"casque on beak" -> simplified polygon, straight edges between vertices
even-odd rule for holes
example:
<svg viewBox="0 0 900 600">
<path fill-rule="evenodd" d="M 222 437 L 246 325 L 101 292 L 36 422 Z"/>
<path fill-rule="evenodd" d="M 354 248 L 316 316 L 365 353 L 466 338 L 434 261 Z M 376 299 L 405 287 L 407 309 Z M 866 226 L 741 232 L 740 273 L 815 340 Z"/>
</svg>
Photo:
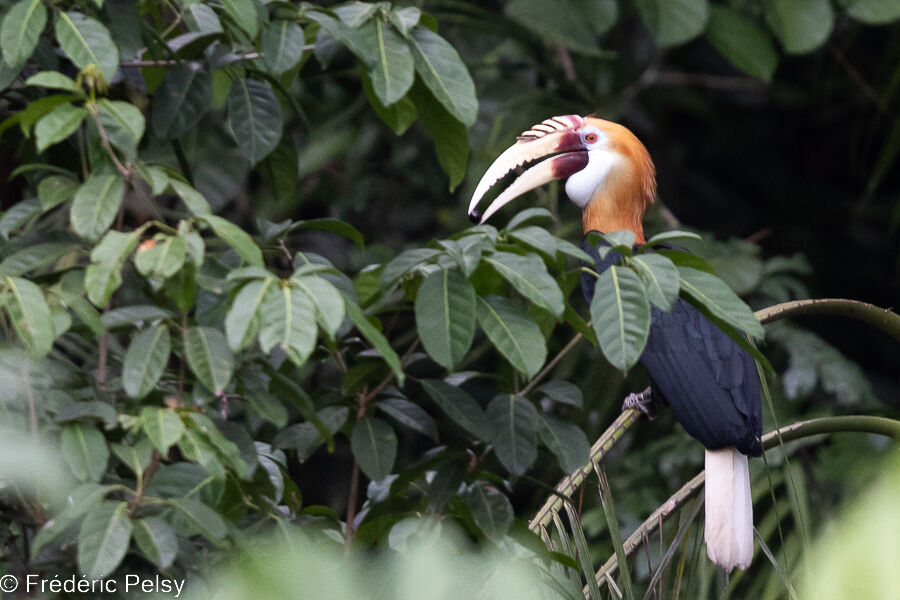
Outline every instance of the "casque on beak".
<svg viewBox="0 0 900 600">
<path fill-rule="evenodd" d="M 548 119 L 522 134 L 516 143 L 503 152 L 488 169 L 477 186 L 469 205 L 468 214 L 473 223 L 483 223 L 494 213 L 515 198 L 550 181 L 567 178 L 588 165 L 588 156 L 577 129 L 585 123 L 581 116 L 567 115 Z M 483 214 L 478 211 L 477 205 L 494 184 L 517 167 L 543 159 L 548 156 L 523 173 L 490 204 Z"/>
</svg>

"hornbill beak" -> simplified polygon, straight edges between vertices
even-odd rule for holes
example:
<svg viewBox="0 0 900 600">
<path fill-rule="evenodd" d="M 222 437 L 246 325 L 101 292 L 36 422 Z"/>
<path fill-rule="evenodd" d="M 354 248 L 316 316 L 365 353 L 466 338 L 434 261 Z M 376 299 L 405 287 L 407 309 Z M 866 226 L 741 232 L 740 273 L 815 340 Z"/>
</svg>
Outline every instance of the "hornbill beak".
<svg viewBox="0 0 900 600">
<path fill-rule="evenodd" d="M 577 130 L 584 124 L 584 119 L 576 114 L 549 118 L 520 135 L 517 142 L 502 153 L 487 170 L 475 190 L 468 209 L 469 219 L 475 223 L 483 223 L 493 214 L 516 197 L 551 181 L 567 178 L 588 165 L 588 155 Z M 476 207 L 489 189 L 498 181 L 516 168 L 540 160 L 537 164 L 524 172 L 490 204 L 482 215 Z"/>
</svg>

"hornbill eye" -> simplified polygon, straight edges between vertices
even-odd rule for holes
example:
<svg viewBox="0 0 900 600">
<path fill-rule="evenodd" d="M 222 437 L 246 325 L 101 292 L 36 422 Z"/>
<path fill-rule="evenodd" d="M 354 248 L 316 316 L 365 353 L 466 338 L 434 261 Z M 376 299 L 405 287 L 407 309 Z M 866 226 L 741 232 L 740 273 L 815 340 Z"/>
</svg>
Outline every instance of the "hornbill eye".
<svg viewBox="0 0 900 600">
<path fill-rule="evenodd" d="M 584 138 L 585 142 L 592 144 L 596 142 L 598 140 L 598 136 L 597 134 L 593 132 L 588 132 L 590 133 L 585 134 Z"/>
</svg>

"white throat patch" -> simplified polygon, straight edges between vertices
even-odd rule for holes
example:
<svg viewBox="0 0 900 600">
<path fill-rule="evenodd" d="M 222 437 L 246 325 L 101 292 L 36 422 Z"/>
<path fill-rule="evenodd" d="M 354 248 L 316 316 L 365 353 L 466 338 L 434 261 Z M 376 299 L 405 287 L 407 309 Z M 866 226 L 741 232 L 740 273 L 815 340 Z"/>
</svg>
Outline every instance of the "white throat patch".
<svg viewBox="0 0 900 600">
<path fill-rule="evenodd" d="M 565 185 L 566 192 L 570 200 L 583 209 L 591 199 L 598 188 L 603 184 L 606 177 L 615 163 L 618 157 L 615 153 L 602 149 L 588 151 L 588 164 L 581 170 L 570 176 Z"/>
</svg>

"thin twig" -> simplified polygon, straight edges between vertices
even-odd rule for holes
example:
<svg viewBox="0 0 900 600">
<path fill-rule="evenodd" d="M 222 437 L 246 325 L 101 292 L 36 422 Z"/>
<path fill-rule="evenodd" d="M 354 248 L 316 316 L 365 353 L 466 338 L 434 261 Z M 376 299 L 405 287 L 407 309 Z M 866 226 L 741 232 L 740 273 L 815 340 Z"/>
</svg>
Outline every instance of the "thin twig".
<svg viewBox="0 0 900 600">
<path fill-rule="evenodd" d="M 111 159 L 123 178 L 129 177 L 130 173 L 129 169 L 124 166 L 119 160 L 112 147 L 105 129 L 97 113 L 96 108 L 93 102 L 88 103 L 89 111 L 97 127 L 100 137 L 101 144 L 104 149 Z"/>
<path fill-rule="evenodd" d="M 355 527 L 353 523 L 356 516 L 356 502 L 358 491 L 360 468 L 358 462 L 354 459 L 352 468 L 348 498 L 347 516 L 345 526 L 345 552 L 349 552 L 352 546 L 352 543 L 355 536 Z"/>
<path fill-rule="evenodd" d="M 861 90 L 863 94 L 873 102 L 881 113 L 893 119 L 896 118 L 892 113 L 888 105 L 882 97 L 866 81 L 862 75 L 837 46 L 832 43 L 828 43 L 827 47 L 838 63 L 843 67 L 847 74 Z"/>
<path fill-rule="evenodd" d="M 142 500 L 148 486 L 155 473 L 159 468 L 162 456 L 159 451 L 154 448 L 151 453 L 150 460 L 146 469 L 139 475 L 138 488 L 135 494 L 128 504 L 128 515 L 132 516 Z"/>
<path fill-rule="evenodd" d="M 518 394 L 520 396 L 525 396 L 539 383 L 544 379 L 547 375 L 561 360 L 568 352 L 572 350 L 583 337 L 582 333 L 577 333 L 566 345 L 551 361 L 547 363 L 544 367 Z M 588 322 L 588 327 L 590 327 L 592 322 Z"/>
<path fill-rule="evenodd" d="M 105 388 L 108 346 L 108 331 L 105 329 L 99 340 L 98 357 L 97 376 L 98 386 L 100 390 L 104 390 Z"/>
</svg>

